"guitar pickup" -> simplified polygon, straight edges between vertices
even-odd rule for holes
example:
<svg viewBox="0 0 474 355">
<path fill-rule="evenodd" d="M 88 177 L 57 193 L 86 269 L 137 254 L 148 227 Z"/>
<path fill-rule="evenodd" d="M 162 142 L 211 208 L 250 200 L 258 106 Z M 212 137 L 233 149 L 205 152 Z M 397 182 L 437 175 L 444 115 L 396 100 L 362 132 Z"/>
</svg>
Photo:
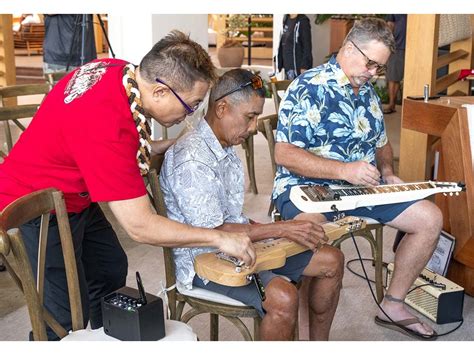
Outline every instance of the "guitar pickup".
<svg viewBox="0 0 474 355">
<path fill-rule="evenodd" d="M 235 271 L 238 273 L 240 273 L 242 269 L 242 267 L 247 267 L 242 260 L 224 253 L 225 252 L 216 252 L 216 255 L 219 259 L 227 261 L 231 263 L 236 266 Z"/>
</svg>

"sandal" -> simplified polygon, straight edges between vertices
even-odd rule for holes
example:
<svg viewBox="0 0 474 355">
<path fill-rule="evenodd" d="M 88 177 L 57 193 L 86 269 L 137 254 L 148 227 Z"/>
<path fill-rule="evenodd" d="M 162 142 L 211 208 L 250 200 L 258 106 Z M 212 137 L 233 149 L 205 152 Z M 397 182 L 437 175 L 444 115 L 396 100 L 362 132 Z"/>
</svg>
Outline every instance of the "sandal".
<svg viewBox="0 0 474 355">
<path fill-rule="evenodd" d="M 383 110 L 383 114 L 391 114 L 396 112 L 396 110 L 392 108 L 386 108 L 384 109 Z"/>
<path fill-rule="evenodd" d="M 416 339 L 423 340 L 436 340 L 438 335 L 433 329 L 433 334 L 430 335 L 426 334 L 422 334 L 416 331 L 407 328 L 407 326 L 418 323 L 422 324 L 422 322 L 416 317 L 403 320 L 396 322 L 382 320 L 377 315 L 375 318 L 375 323 L 383 327 L 397 331 Z"/>
</svg>

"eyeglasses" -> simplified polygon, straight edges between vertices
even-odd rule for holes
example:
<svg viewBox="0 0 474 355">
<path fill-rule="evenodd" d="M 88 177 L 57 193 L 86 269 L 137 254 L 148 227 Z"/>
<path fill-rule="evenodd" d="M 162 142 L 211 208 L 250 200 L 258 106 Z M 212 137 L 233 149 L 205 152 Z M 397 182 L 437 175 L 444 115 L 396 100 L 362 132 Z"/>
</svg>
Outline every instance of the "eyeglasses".
<svg viewBox="0 0 474 355">
<path fill-rule="evenodd" d="M 263 88 L 263 81 L 260 76 L 256 75 L 252 76 L 254 77 L 251 77 L 250 81 L 242 84 L 226 93 L 221 96 L 215 100 L 215 102 L 233 93 L 243 89 L 251 85 L 253 89 L 256 90 Z"/>
<path fill-rule="evenodd" d="M 188 116 L 191 115 L 198 109 L 201 102 L 197 103 L 192 109 L 170 86 L 158 78 L 155 78 L 156 82 L 160 83 L 166 86 L 175 96 L 180 102 L 182 104 L 186 111 Z"/>
<path fill-rule="evenodd" d="M 370 59 L 352 40 L 351 42 L 358 51 L 365 57 L 366 61 L 366 68 L 369 70 L 376 68 L 377 74 L 386 70 L 386 65 L 379 64 L 379 63 L 375 61 Z"/>
</svg>

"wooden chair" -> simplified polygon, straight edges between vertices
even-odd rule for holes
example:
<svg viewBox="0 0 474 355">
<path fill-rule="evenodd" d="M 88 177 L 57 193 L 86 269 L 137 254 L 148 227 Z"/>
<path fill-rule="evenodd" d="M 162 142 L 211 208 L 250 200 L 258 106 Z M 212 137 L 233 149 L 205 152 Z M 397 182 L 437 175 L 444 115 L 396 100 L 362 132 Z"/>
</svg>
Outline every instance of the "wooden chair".
<svg viewBox="0 0 474 355">
<path fill-rule="evenodd" d="M 69 73 L 64 71 L 62 71 L 58 72 L 48 73 L 44 75 L 47 84 L 49 84 L 51 88 L 52 87 L 58 83 L 56 82 L 58 82 Z"/>
<path fill-rule="evenodd" d="M 26 128 L 20 121 L 20 119 L 33 117 L 39 106 L 38 104 L 33 104 L 11 105 L 12 101 L 20 97 L 32 95 L 46 95 L 50 90 L 51 86 L 47 84 L 27 84 L 25 85 L 17 85 L 2 87 L 0 87 L 0 122 L 2 122 L 4 126 L 5 138 L 7 147 L 6 151 L 0 150 L 0 156 L 5 156 L 9 153 L 13 146 L 13 138 L 10 123 L 14 123 L 23 132 Z"/>
<path fill-rule="evenodd" d="M 242 147 L 245 152 L 246 162 L 251 190 L 254 194 L 258 194 L 258 189 L 256 183 L 255 171 L 254 154 L 254 135 L 258 132 L 253 132 L 255 133 L 250 134 L 248 138 L 242 143 Z"/>
<path fill-rule="evenodd" d="M 281 81 L 271 82 L 269 84 L 269 89 L 272 93 L 272 95 L 274 102 L 276 112 L 278 115 L 279 107 L 282 97 L 282 95 L 286 90 L 291 82 L 291 80 L 279 80 Z"/>
<path fill-rule="evenodd" d="M 51 188 L 31 193 L 9 204 L 0 214 L 0 257 L 15 283 L 24 294 L 31 322 L 34 340 L 47 340 L 46 326 L 50 327 L 61 340 L 96 340 L 103 341 L 116 340 L 104 333 L 103 328 L 95 330 L 85 329 L 82 308 L 76 261 L 68 216 L 63 195 L 60 191 Z M 47 257 L 46 253 L 49 219 L 51 210 L 55 210 L 65 265 L 72 320 L 72 332 L 68 333 L 46 309 L 43 304 L 45 263 Z M 36 277 L 33 273 L 21 234 L 18 227 L 27 222 L 41 216 L 41 224 L 38 257 L 38 269 Z M 191 328 L 180 322 L 166 320 L 165 325 L 166 337 L 162 340 L 196 340 L 196 336 Z M 14 262 L 10 264 L 7 258 L 10 252 Z"/>
<path fill-rule="evenodd" d="M 232 323 L 239 331 L 245 340 L 258 340 L 261 319 L 255 309 L 231 298 L 210 291 L 195 287 L 191 290 L 181 293 L 176 288 L 176 280 L 174 263 L 171 248 L 163 247 L 163 251 L 166 277 L 166 288 L 168 297 L 170 313 L 170 318 L 176 320 L 180 320 L 185 323 L 189 322 L 192 318 L 200 314 L 210 313 L 210 341 L 218 341 L 219 316 L 223 317 Z M 166 217 L 167 215 L 166 208 L 160 186 L 158 175 L 156 168 L 161 169 L 162 159 L 156 157 L 152 164 L 153 169 L 149 172 L 145 179 L 148 185 L 150 198 L 155 209 L 159 215 Z M 254 330 L 253 339 L 249 330 L 240 318 L 254 318 Z M 183 309 L 186 304 L 190 305 L 190 310 L 183 314 Z"/>
<path fill-rule="evenodd" d="M 33 335 L 35 340 L 47 340 L 46 324 L 61 338 L 67 337 L 68 333 L 43 306 L 43 292 L 47 237 L 50 212 L 55 209 L 57 218 L 65 264 L 70 302 L 73 331 L 83 329 L 84 325 L 76 263 L 68 217 L 62 193 L 54 189 L 45 189 L 25 196 L 13 202 L 4 209 L 0 216 L 0 254 L 6 267 L 15 283 L 21 289 L 25 296 L 32 327 Z M 18 227 L 27 222 L 41 216 L 41 226 L 38 259 L 38 272 L 36 278 L 33 274 L 31 266 L 21 234 Z M 11 252 L 16 268 L 11 265 L 6 258 Z"/>
<path fill-rule="evenodd" d="M 43 48 L 43 43 L 45 31 L 44 23 L 33 23 L 29 24 L 26 24 L 21 27 L 20 31 L 14 34 L 14 44 L 15 48 L 20 49 L 27 49 L 27 55 L 30 56 L 32 51 L 37 51 L 38 54 L 42 52 Z"/>
</svg>

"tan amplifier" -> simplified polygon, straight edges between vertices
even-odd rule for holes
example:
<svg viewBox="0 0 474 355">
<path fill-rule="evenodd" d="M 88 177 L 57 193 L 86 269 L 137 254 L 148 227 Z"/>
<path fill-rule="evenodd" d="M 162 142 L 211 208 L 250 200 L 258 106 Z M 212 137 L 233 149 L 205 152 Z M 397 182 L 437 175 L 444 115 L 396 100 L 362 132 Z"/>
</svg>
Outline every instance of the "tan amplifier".
<svg viewBox="0 0 474 355">
<path fill-rule="evenodd" d="M 425 268 L 416 280 L 411 288 L 413 291 L 408 293 L 405 302 L 414 309 L 438 324 L 457 322 L 462 320 L 464 293 L 464 288 L 456 284 L 442 276 L 431 271 Z M 387 285 L 390 284 L 394 266 L 392 262 L 387 265 Z M 422 286 L 415 289 L 413 289 L 418 286 Z"/>
</svg>

